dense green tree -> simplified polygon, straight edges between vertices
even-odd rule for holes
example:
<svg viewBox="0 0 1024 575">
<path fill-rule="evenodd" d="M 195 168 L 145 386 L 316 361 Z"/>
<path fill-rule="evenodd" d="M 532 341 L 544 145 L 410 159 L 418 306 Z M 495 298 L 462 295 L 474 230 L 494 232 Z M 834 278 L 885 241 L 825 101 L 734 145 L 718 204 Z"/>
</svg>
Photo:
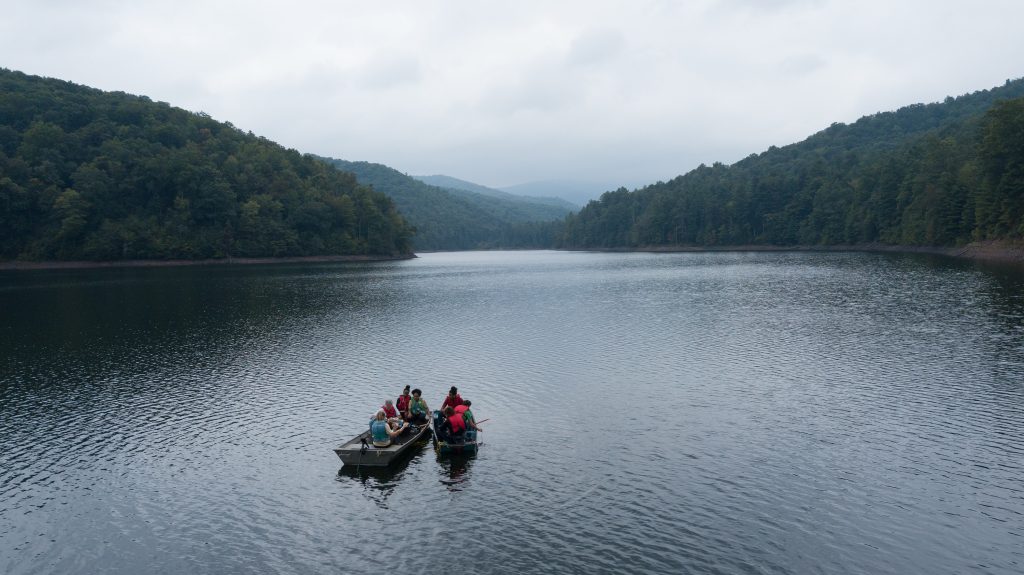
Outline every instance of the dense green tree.
<svg viewBox="0 0 1024 575">
<path fill-rule="evenodd" d="M 980 226 L 975 235 L 984 238 L 1007 236 L 1024 237 L 1024 98 L 997 103 L 985 117 L 980 155 L 984 181 L 983 193 L 978 197 L 979 203 L 975 210 Z"/>
<path fill-rule="evenodd" d="M 749 157 L 733 165 L 702 166 L 678 178 L 633 191 L 619 190 L 607 193 L 567 219 L 557 245 L 565 248 L 746 245 L 826 245 L 887 244 L 925 246 L 956 246 L 975 239 L 1014 239 L 1024 237 L 1024 79 L 996 88 L 928 105 L 915 105 L 863 118 L 851 125 L 835 124 L 802 142 Z"/>
<path fill-rule="evenodd" d="M 401 255 L 410 253 L 412 231 L 388 197 L 359 184 L 353 176 L 224 123 L 142 97 L 102 91 L 0 69 L 0 258 L 35 259 L 216 258 L 235 256 L 284 256 L 341 254 Z"/>
<path fill-rule="evenodd" d="M 448 189 L 430 185 L 381 164 L 321 158 L 325 162 L 341 170 L 352 173 L 362 182 L 385 194 L 393 200 L 399 211 L 416 228 L 415 247 L 419 250 L 450 250 L 516 248 L 551 248 L 560 232 L 567 209 L 557 205 L 548 205 L 488 196 L 464 190 Z"/>
</svg>

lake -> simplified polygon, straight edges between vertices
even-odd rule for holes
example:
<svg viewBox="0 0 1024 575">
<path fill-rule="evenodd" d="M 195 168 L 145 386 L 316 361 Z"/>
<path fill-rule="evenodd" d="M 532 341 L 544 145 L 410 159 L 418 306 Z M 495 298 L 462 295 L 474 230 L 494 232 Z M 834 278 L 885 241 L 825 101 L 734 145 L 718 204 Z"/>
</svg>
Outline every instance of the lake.
<svg viewBox="0 0 1024 575">
<path fill-rule="evenodd" d="M 381 263 L 0 272 L 0 573 L 430 573 L 452 568 L 477 573 L 1019 573 L 1024 571 L 1024 271 L 920 255 L 841 253 L 746 253 L 624 254 L 559 252 L 428 253 L 415 260 Z M 480 454 L 468 459 L 441 459 L 428 444 L 388 471 L 343 468 L 332 448 L 364 429 L 372 411 L 407 384 L 421 389 L 433 409 L 454 384 L 484 422 Z"/>
</svg>

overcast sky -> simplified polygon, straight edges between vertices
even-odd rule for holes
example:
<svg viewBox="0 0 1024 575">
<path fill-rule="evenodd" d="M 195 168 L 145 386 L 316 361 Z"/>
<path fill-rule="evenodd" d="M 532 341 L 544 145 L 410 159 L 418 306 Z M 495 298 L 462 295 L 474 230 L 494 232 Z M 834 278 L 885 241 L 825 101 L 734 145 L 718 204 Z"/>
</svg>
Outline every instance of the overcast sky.
<svg viewBox="0 0 1024 575">
<path fill-rule="evenodd" d="M 775 145 L 794 143 L 836 121 L 851 122 L 863 115 L 993 87 L 1024 75 L 1024 3 L 1019 0 L 847 0 L 557 1 L 508 0 L 500 2 L 466 0 L 230 2 L 179 0 L 168 1 L 4 0 L 0 17 L 0 67 L 136 94 L 209 115 L 303 152 L 383 163 L 412 175 L 445 174 L 496 187 L 549 179 L 593 181 L 605 189 L 664 181 L 704 163 L 732 162 Z"/>
</svg>

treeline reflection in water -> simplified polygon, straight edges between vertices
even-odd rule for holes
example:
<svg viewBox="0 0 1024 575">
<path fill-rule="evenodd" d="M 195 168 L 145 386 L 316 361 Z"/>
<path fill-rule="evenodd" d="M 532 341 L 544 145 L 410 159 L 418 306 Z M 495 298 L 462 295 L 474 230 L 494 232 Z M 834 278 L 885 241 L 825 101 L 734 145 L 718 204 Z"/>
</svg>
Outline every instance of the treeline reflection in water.
<svg viewBox="0 0 1024 575">
<path fill-rule="evenodd" d="M 475 573 L 619 572 L 712 573 L 1018 573 L 1024 556 L 1024 274 L 1018 269 L 920 256 L 864 254 L 609 254 L 552 252 L 427 253 L 417 260 L 390 263 L 0 273 L 0 573 L 50 572 L 289 573 L 380 571 L 382 542 L 397 541 L 413 552 L 389 554 L 389 570 L 429 571 L 458 554 Z M 463 460 L 438 457 L 428 443 L 388 470 L 342 468 L 331 449 L 363 429 L 371 412 L 407 384 L 422 388 L 432 409 L 454 383 L 486 423 L 479 455 Z"/>
</svg>

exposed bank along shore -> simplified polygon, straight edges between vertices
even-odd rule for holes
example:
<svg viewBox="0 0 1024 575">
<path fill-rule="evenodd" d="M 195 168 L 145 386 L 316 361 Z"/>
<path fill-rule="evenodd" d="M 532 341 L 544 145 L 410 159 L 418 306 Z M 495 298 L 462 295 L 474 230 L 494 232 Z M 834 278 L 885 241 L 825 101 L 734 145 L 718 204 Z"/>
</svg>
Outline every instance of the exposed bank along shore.
<svg viewBox="0 0 1024 575">
<path fill-rule="evenodd" d="M 633 252 L 638 251 L 664 253 L 691 252 L 852 252 L 924 253 L 976 260 L 1024 264 L 1024 243 L 1000 242 L 977 242 L 959 247 L 906 246 L 877 244 L 825 246 L 777 246 L 755 245 L 725 246 L 658 246 L 599 250 L 615 252 Z"/>
<path fill-rule="evenodd" d="M 18 261 L 0 261 L 0 270 L 66 269 L 101 268 L 156 267 L 219 265 L 247 265 L 293 263 L 365 262 L 405 260 L 415 258 L 414 254 L 394 256 L 364 255 L 340 255 L 252 258 L 228 258 L 193 260 L 180 259 L 168 260 L 130 260 L 108 261 L 46 261 L 40 262 Z"/>
<path fill-rule="evenodd" d="M 919 253 L 940 255 L 968 259 L 1019 264 L 1024 265 L 1024 242 L 977 242 L 959 247 L 900 246 L 879 244 L 824 246 L 777 246 L 755 245 L 723 246 L 660 246 L 625 248 L 608 248 L 594 251 L 617 252 L 645 252 L 666 253 L 691 252 L 863 252 Z M 229 258 L 194 260 L 131 260 L 109 261 L 48 261 L 40 262 L 18 261 L 0 261 L 0 270 L 66 269 L 99 268 L 158 267 L 216 265 L 243 265 L 297 263 L 364 262 L 405 260 L 416 258 L 415 254 L 394 256 L 347 255 L 255 258 Z"/>
</svg>

